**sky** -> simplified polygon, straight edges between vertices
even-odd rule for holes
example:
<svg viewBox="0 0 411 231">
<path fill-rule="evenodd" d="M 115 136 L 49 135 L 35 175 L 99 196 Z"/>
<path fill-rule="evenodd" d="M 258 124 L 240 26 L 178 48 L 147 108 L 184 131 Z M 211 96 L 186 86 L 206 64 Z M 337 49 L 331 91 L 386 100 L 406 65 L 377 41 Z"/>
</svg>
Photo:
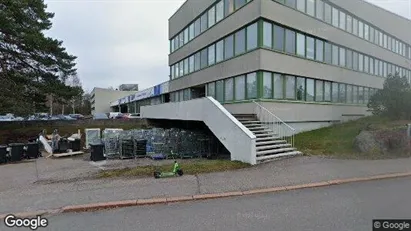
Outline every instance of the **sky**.
<svg viewBox="0 0 411 231">
<path fill-rule="evenodd" d="M 55 13 L 52 29 L 45 34 L 63 41 L 63 45 L 70 54 L 77 56 L 77 63 L 78 75 L 86 92 L 90 91 L 95 87 L 117 87 L 121 84 L 138 83 L 141 90 L 168 80 L 169 71 L 168 62 L 169 47 L 168 34 L 168 20 L 175 11 L 183 4 L 185 0 L 45 0 L 47 11 Z M 366 0 L 372 3 L 400 15 L 411 19 L 411 0 Z"/>
</svg>

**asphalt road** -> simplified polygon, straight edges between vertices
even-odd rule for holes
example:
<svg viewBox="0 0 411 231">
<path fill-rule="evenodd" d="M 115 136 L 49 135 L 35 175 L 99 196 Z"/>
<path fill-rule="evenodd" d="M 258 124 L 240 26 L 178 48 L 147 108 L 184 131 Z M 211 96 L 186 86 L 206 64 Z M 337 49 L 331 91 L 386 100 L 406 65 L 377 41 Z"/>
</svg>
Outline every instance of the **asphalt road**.
<svg viewBox="0 0 411 231">
<path fill-rule="evenodd" d="M 86 231 L 91 230 L 107 231 L 118 230 L 153 230 L 182 231 L 219 230 L 223 231 L 234 230 L 254 231 L 281 230 L 288 230 L 292 231 L 301 230 L 325 231 L 334 230 L 372 230 L 372 219 L 393 218 L 411 219 L 411 178 L 396 179 L 356 183 L 312 189 L 308 189 L 277 193 L 222 199 L 164 205 L 160 205 L 141 207 L 134 207 L 97 212 L 62 214 L 57 216 L 49 217 L 49 226 L 38 230 Z M 7 227 L 2 224 L 0 230 L 15 230 Z"/>
</svg>

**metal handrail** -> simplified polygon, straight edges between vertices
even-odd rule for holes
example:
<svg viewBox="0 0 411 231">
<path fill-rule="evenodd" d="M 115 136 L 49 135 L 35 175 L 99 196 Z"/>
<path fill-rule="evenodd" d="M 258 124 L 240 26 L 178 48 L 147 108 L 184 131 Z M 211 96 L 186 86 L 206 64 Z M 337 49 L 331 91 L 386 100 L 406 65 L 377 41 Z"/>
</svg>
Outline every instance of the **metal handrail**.
<svg viewBox="0 0 411 231">
<path fill-rule="evenodd" d="M 294 146 L 294 141 L 295 129 L 293 128 L 282 120 L 277 116 L 267 109 L 260 104 L 255 101 L 252 102 L 256 105 L 254 111 L 258 119 L 261 123 L 263 126 L 268 127 L 269 130 L 273 132 L 275 136 L 279 138 L 287 141 L 293 148 Z"/>
</svg>

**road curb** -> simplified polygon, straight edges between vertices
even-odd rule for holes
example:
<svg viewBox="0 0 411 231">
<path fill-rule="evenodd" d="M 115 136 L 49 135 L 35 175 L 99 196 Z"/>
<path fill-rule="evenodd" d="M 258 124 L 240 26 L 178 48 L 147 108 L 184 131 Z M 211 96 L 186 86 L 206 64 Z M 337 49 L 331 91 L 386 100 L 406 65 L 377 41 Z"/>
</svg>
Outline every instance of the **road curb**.
<svg viewBox="0 0 411 231">
<path fill-rule="evenodd" d="M 0 219 L 4 219 L 8 215 L 12 214 L 17 217 L 24 218 L 49 215 L 60 213 L 80 212 L 91 211 L 124 207 L 174 203 L 189 201 L 204 200 L 222 198 L 261 194 L 279 192 L 302 189 L 322 187 L 334 185 L 338 185 L 350 183 L 370 181 L 406 177 L 411 177 L 411 172 L 404 172 L 402 173 L 395 173 L 378 175 L 367 177 L 360 177 L 343 179 L 339 179 L 319 182 L 304 184 L 266 188 L 241 191 L 237 191 L 217 193 L 203 194 L 188 196 L 173 197 L 153 198 L 147 199 L 127 200 L 106 202 L 77 205 L 64 206 L 63 208 L 48 210 L 41 210 L 29 212 L 16 213 L 0 214 Z"/>
</svg>

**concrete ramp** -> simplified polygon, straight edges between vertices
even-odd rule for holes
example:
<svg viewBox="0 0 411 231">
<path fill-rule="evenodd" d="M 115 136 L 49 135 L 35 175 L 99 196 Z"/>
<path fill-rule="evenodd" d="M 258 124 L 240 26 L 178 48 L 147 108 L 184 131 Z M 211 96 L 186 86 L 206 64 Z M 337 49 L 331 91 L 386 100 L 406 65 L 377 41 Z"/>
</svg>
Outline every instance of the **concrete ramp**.
<svg viewBox="0 0 411 231">
<path fill-rule="evenodd" d="M 256 162 L 256 136 L 232 115 L 217 101 L 211 97 L 202 98 L 186 101 L 169 103 L 156 105 L 144 106 L 140 109 L 142 118 L 151 119 L 187 120 L 188 121 L 203 121 L 211 131 L 227 149 L 231 155 L 231 160 L 235 160 L 240 161 L 254 165 Z"/>
</svg>

